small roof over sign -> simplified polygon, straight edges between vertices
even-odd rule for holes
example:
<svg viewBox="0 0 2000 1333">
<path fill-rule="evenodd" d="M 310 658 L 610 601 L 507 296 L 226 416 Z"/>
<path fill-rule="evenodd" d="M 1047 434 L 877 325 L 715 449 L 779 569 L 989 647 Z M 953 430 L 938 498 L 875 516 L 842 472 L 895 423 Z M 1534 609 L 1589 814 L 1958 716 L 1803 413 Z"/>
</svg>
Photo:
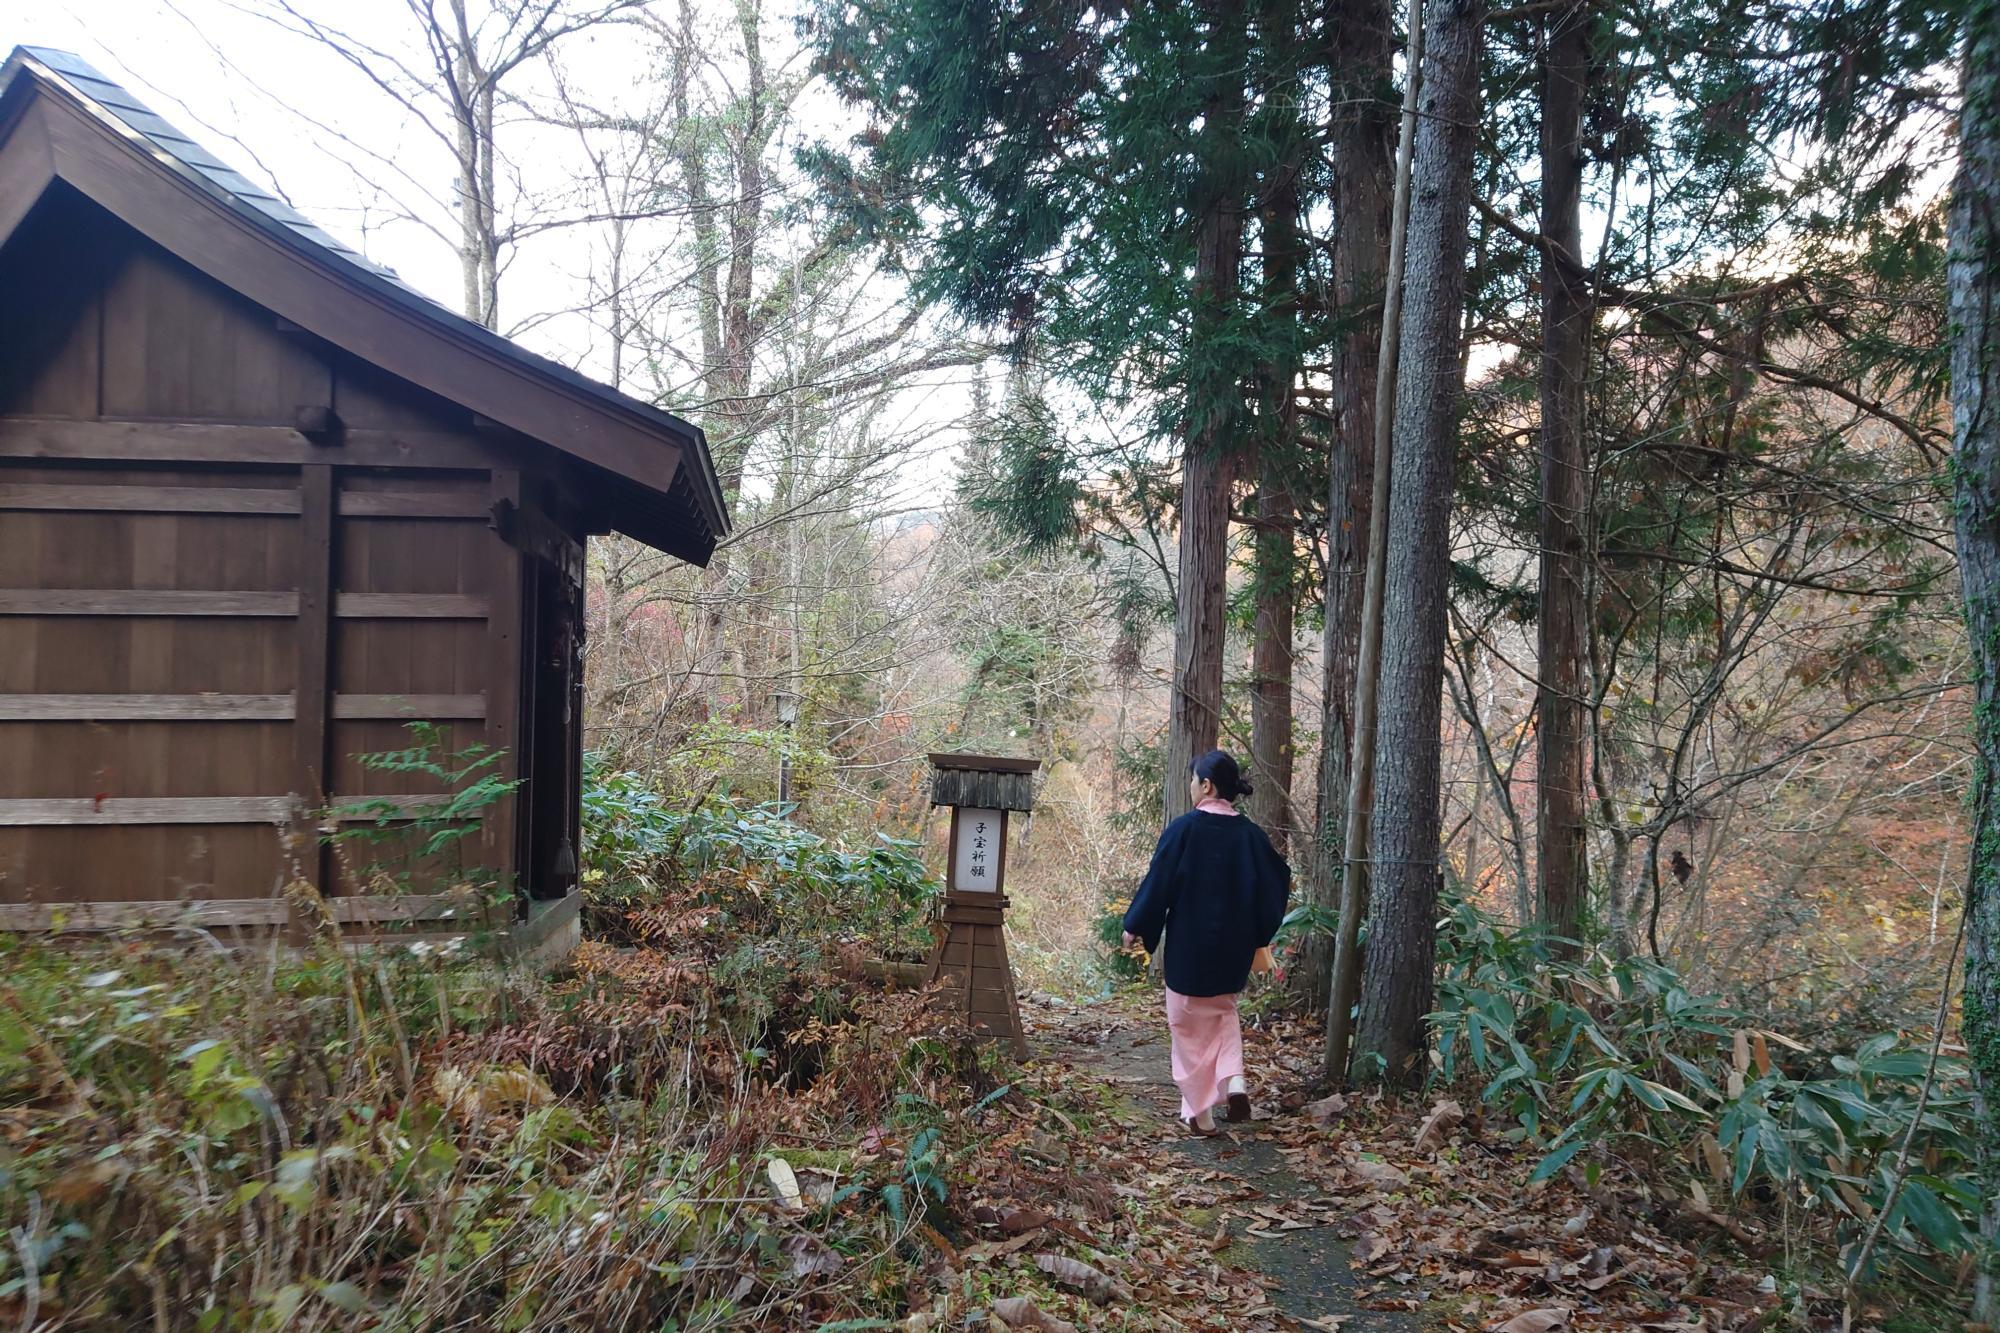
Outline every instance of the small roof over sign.
<svg viewBox="0 0 2000 1333">
<path fill-rule="evenodd" d="M 1029 774 L 1036 772 L 1040 766 L 1040 760 L 959 753 L 931 753 L 926 757 L 934 768 L 944 769 Z"/>
<path fill-rule="evenodd" d="M 1040 766 L 1040 760 L 956 753 L 928 755 L 932 770 L 931 805 L 1029 812 L 1034 808 L 1035 774 Z"/>
</svg>

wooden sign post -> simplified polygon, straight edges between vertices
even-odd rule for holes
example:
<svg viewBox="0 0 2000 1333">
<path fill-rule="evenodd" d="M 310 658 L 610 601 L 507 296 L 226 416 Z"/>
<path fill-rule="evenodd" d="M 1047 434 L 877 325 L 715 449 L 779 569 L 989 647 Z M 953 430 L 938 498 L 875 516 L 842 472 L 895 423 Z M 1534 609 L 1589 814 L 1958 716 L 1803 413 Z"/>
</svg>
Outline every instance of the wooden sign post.
<svg viewBox="0 0 2000 1333">
<path fill-rule="evenodd" d="M 1010 813 L 1032 811 L 1034 776 L 1040 761 L 962 754 L 931 754 L 933 772 L 932 805 L 952 808 L 945 903 L 942 918 L 946 928 L 929 961 L 928 981 L 944 983 L 944 993 L 977 1034 L 1007 1041 L 1019 1059 L 1028 1054 L 1004 938 L 1006 856 Z"/>
</svg>

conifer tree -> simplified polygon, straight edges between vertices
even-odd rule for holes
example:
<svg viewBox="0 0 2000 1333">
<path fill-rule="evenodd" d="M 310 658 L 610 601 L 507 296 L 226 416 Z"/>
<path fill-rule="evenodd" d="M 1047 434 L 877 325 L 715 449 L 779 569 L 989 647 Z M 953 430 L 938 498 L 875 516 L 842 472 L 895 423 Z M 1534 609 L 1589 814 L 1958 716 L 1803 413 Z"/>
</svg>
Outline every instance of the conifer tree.
<svg viewBox="0 0 2000 1333">
<path fill-rule="evenodd" d="M 1980 1112 L 1981 1234 L 1988 1249 L 1978 1277 L 1975 1318 L 1991 1327 L 2000 1311 L 1993 1245 L 2000 1241 L 2000 784 L 2000 575 L 2000 2 L 1975 0 L 1966 16 L 1958 168 L 1950 207 L 1948 276 L 1958 549 L 1976 682 L 1974 832 L 1965 914 L 1964 1030 Z"/>
<path fill-rule="evenodd" d="M 1559 940 L 1581 940 L 1587 897 L 1585 663 L 1588 476 L 1584 419 L 1592 311 L 1581 238 L 1581 207 L 1585 170 L 1583 125 L 1596 22 L 1595 0 L 1568 0 L 1545 20 L 1542 58 L 1540 148 L 1541 287 L 1539 575 L 1537 705 L 1537 921 Z"/>
<path fill-rule="evenodd" d="M 1383 637 L 1370 858 L 1372 865 L 1368 945 L 1355 1052 L 1357 1068 L 1409 1086 L 1421 1082 L 1428 1068 L 1426 1018 L 1431 1008 L 1439 868 L 1440 732 L 1452 496 L 1463 374 L 1460 350 L 1485 4 L 1481 0 L 1435 0 L 1426 13 L 1420 120 L 1415 144 L 1404 280 L 1383 617 L 1396 631 Z"/>
<path fill-rule="evenodd" d="M 1329 198 L 1337 225 L 1331 241 L 1331 274 L 1336 330 L 1332 337 L 1328 437 L 1326 550 L 1322 600 L 1322 708 L 1315 819 L 1317 839 L 1301 888 L 1322 917 L 1336 909 L 1341 891 L 1354 719 L 1356 668 L 1372 506 L 1381 313 L 1388 256 L 1396 96 L 1390 70 L 1395 25 L 1388 0 L 1330 0 L 1325 17 L 1327 47 Z M 1296 970 L 1298 992 L 1310 1012 L 1326 1010 L 1333 965 L 1332 933 L 1316 930 L 1305 940 Z"/>
<path fill-rule="evenodd" d="M 1174 666 L 1163 760 L 1162 810 L 1169 819 L 1185 808 L 1186 762 L 1220 738 L 1230 525 L 1236 488 L 1256 458 L 1252 403 L 1260 377 L 1297 357 L 1297 335 L 1270 331 L 1298 318 L 1283 302 L 1276 320 L 1261 317 L 1262 284 L 1245 285 L 1245 228 L 1274 155 L 1265 131 L 1297 138 L 1285 117 L 1262 110 L 1282 100 L 1248 88 L 1260 31 L 1242 0 L 1206 0 L 1121 11 L 1050 0 L 954 5 L 935 0 L 896 0 L 864 7 L 825 0 L 807 21 L 822 71 L 872 122 L 845 154 L 822 149 L 813 160 L 836 196 L 929 293 L 977 323 L 1033 334 L 1038 351 L 1067 382 L 1146 418 L 1179 460 Z M 1153 508 L 1152 478 L 1131 474 L 1131 508 Z M 1298 35 L 1288 32 L 1270 50 L 1295 51 Z"/>
</svg>

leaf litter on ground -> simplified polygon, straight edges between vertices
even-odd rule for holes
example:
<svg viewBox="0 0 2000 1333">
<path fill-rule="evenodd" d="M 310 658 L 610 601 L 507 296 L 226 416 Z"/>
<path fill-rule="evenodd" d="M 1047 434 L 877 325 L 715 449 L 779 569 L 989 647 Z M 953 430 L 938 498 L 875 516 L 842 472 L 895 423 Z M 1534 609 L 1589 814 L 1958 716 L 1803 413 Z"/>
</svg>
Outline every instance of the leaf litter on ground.
<svg viewBox="0 0 2000 1333">
<path fill-rule="evenodd" d="M 1538 1186 L 1527 1181 L 1542 1153 L 1511 1138 L 1453 1096 L 1417 1101 L 1364 1093 L 1314 1097 L 1320 1055 L 1317 1025 L 1282 1017 L 1245 1023 L 1246 1061 L 1273 1118 L 1229 1127 L 1234 1134 L 1262 1137 L 1274 1147 L 1300 1198 L 1271 1200 L 1226 1157 L 1212 1170 L 1192 1165 L 1147 1173 L 1146 1181 L 1174 1210 L 1213 1218 L 1194 1254 L 1233 1259 L 1236 1238 L 1317 1247 L 1326 1228 L 1350 1242 L 1360 1310 L 1418 1312 L 1437 1328 L 1515 1333 L 1654 1326 L 1725 1333 L 1762 1325 L 1778 1302 L 1749 1255 L 1731 1255 L 1730 1239 L 1613 1163 L 1593 1181 L 1575 1167 Z M 1099 1078 L 1093 1068 L 1121 1029 L 1146 1058 L 1168 1059 L 1152 997 L 1133 995 L 1082 1007 L 1052 1007 L 1033 1016 L 1047 1047 L 1063 1052 L 1073 1086 L 1091 1080 L 1127 1101 L 1145 1078 L 1121 1067 Z M 1165 1110 L 1136 1106 L 1141 1121 L 1126 1132 L 1156 1142 L 1172 1131 Z M 1250 1327 L 1203 1322 L 1196 1309 L 1159 1306 L 1157 1326 Z M 1291 1319 L 1272 1314 L 1275 1327 L 1337 1327 L 1354 1315 Z"/>
</svg>

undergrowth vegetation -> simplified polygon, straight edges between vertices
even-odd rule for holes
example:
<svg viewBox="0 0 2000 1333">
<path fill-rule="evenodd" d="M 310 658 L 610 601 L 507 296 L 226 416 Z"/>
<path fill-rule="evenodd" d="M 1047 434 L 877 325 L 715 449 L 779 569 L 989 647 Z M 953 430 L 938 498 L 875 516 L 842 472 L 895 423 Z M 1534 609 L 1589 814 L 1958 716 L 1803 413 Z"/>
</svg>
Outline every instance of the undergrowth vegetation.
<svg viewBox="0 0 2000 1333">
<path fill-rule="evenodd" d="M 0 1319 L 21 1327 L 286 1328 L 696 1328 L 863 1318 L 903 1308 L 913 1240 L 948 1196 L 950 1168 L 1001 1091 L 977 1046 L 912 996 L 865 986 L 859 961 L 914 940 L 932 884 L 907 844 L 844 852 L 762 810 L 735 811 L 718 799 L 672 811 L 630 776 L 597 774 L 589 797 L 591 917 L 618 943 L 588 943 L 552 978 L 465 949 L 414 945 L 351 953 L 325 941 L 302 953 L 187 930 L 179 941 L 0 943 L 0 1198 L 13 1242 L 0 1249 Z"/>
<path fill-rule="evenodd" d="M 921 955 L 937 890 L 914 844 L 885 838 L 852 849 L 795 826 L 780 808 L 664 797 L 640 777 L 592 764 L 586 789 L 585 942 L 553 975 L 498 958 L 479 938 L 351 951 L 322 936 L 300 952 L 186 929 L 177 939 L 0 941 L 0 1204 L 10 1236 L 0 1251 L 0 1320 L 24 1328 L 275 1329 L 889 1327 L 916 1308 L 973 1307 L 1029 1288 L 1014 1233 L 1082 1237 L 1058 1207 L 1113 1234 L 1150 1226 L 1140 1185 L 1110 1190 L 1078 1153 L 1134 1158 L 1089 1088 L 1039 1067 L 1013 1071 L 919 994 L 884 987 L 880 960 Z M 1435 1094 L 1460 1098 L 1523 1171 L 1604 1204 L 1641 1195 L 1780 1272 L 1793 1300 L 1832 1270 L 1779 1256 L 1814 1253 L 1946 1289 L 1975 1248 L 1974 1109 L 1962 1060 L 1891 1032 L 1821 1052 L 1688 987 L 1666 966 L 1591 950 L 1564 952 L 1455 901 L 1441 930 Z M 1250 1006 L 1260 1025 L 1285 993 L 1270 986 Z"/>
<path fill-rule="evenodd" d="M 742 807 L 710 789 L 689 805 L 674 805 L 637 774 L 610 768 L 593 759 L 587 762 L 583 815 L 590 829 L 583 880 L 592 933 L 607 938 L 653 938 L 679 923 L 648 910 L 666 891 L 693 886 L 698 905 L 748 934 L 805 937 L 816 945 L 822 941 L 867 942 L 896 956 L 919 957 L 929 941 L 925 914 L 941 890 L 924 865 L 917 842 L 878 833 L 860 850 L 844 848 L 792 822 L 784 808 L 771 804 Z"/>
<path fill-rule="evenodd" d="M 1978 1122 L 1968 1069 L 1957 1055 L 1891 1032 L 1871 1035 L 1844 1051 L 1815 1049 L 1761 1025 L 1763 1020 L 1690 991 L 1673 969 L 1648 959 L 1551 948 L 1547 940 L 1505 929 L 1471 903 L 1456 901 L 1441 930 L 1437 1026 L 1440 1083 L 1471 1088 L 1487 1112 L 1511 1123 L 1513 1134 L 1545 1151 L 1533 1179 L 1577 1171 L 1591 1187 L 1607 1169 L 1681 1199 L 1687 1209 L 1749 1240 L 1744 1221 L 1788 1241 L 1810 1236 L 1835 1242 L 1843 1271 L 1896 1265 L 1924 1280 L 1956 1286 L 1975 1247 L 1979 1196 L 1974 1171 Z"/>
</svg>

